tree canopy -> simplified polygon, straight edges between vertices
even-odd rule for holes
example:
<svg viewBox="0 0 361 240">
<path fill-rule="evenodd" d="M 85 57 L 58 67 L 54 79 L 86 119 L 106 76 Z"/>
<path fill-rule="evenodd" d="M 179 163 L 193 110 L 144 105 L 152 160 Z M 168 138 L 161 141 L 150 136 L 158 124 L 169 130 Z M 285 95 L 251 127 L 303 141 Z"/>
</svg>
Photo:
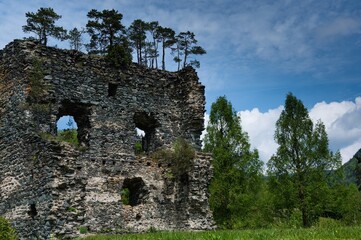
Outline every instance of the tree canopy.
<svg viewBox="0 0 361 240">
<path fill-rule="evenodd" d="M 221 226 L 230 228 L 247 216 L 247 209 L 254 201 L 260 185 L 262 169 L 262 163 L 259 159 L 257 150 L 251 151 L 247 134 L 242 131 L 239 118 L 233 109 L 231 103 L 224 97 L 219 97 L 216 102 L 212 104 L 205 142 L 204 150 L 213 154 L 214 178 L 210 186 L 210 191 L 211 195 L 210 202 L 214 217 L 217 223 Z"/>
<path fill-rule="evenodd" d="M 90 43 L 87 45 L 88 51 L 93 52 L 91 53 L 105 54 L 108 50 L 121 41 L 125 34 L 125 28 L 121 22 L 123 15 L 116 10 L 106 10 L 100 11 L 93 9 L 87 13 L 89 19 L 86 25 L 86 29 L 90 36 Z"/>
<path fill-rule="evenodd" d="M 302 225 L 308 227 L 320 216 L 328 186 L 327 173 L 340 167 L 341 163 L 339 154 L 333 154 L 328 147 L 328 139 L 324 125 L 320 120 L 314 125 L 308 114 L 308 112 L 303 103 L 290 93 L 287 96 L 285 103 L 285 108 L 282 112 L 276 124 L 275 140 L 279 146 L 276 154 L 272 157 L 268 163 L 268 172 L 271 179 L 271 186 L 276 196 L 277 205 L 281 209 L 288 209 L 290 212 L 296 208 L 300 210 L 302 215 Z"/>
<path fill-rule="evenodd" d="M 61 18 L 61 16 L 54 12 L 53 8 L 40 8 L 36 13 L 32 12 L 27 12 L 26 14 L 27 20 L 27 24 L 22 27 L 25 33 L 31 32 L 36 34 L 42 45 L 47 45 L 48 41 L 48 37 L 51 36 L 57 39 L 64 40 L 66 37 L 66 30 L 61 27 L 55 25 L 55 22 Z"/>
</svg>

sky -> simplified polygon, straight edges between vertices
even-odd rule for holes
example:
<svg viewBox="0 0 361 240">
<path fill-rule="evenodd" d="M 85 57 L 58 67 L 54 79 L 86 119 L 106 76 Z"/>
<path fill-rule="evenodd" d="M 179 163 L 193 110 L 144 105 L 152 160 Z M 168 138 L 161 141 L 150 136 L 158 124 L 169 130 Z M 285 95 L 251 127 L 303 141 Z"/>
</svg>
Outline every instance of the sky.
<svg viewBox="0 0 361 240">
<path fill-rule="evenodd" d="M 197 70 L 200 81 L 206 86 L 206 120 L 211 106 L 218 96 L 226 96 L 240 116 L 243 129 L 248 133 L 252 147 L 259 149 L 262 160 L 266 162 L 278 148 L 273 139 L 275 124 L 283 107 L 287 93 L 291 92 L 304 103 L 314 121 L 320 119 L 325 123 L 330 142 L 330 148 L 334 151 L 340 150 L 344 162 L 351 158 L 361 146 L 361 0 L 328 0 L 324 1 L 312 0 L 277 0 L 273 1 L 263 0 L 180 0 L 176 1 L 160 0 L 94 0 L 90 1 L 48 0 L 34 0 L 30 1 L 14 0 L 0 0 L 0 49 L 14 39 L 33 36 L 22 32 L 22 26 L 26 24 L 25 12 L 35 12 L 41 7 L 51 7 L 62 17 L 57 23 L 67 29 L 85 27 L 87 20 L 87 12 L 91 10 L 115 9 L 124 15 L 122 22 L 127 27 L 134 19 L 141 19 L 145 21 L 158 21 L 161 26 L 173 28 L 176 32 L 191 31 L 195 33 L 199 45 L 206 49 L 207 55 L 197 57 L 202 66 Z M 64 48 L 70 47 L 67 42 L 50 41 L 49 44 Z M 166 63 L 169 70 L 175 70 L 175 65 L 170 63 L 170 57 Z"/>
</svg>

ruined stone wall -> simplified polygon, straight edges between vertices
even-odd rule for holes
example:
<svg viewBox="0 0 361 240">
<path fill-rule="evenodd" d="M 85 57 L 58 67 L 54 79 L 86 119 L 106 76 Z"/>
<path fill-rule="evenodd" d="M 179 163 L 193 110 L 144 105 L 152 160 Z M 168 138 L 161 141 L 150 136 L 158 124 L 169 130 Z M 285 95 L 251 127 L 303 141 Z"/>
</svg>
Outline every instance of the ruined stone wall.
<svg viewBox="0 0 361 240">
<path fill-rule="evenodd" d="M 163 164 L 151 157 L 151 153 L 165 147 L 170 147 L 178 137 L 185 138 L 196 150 L 201 148 L 200 136 L 203 129 L 204 103 L 204 87 L 199 82 L 194 70 L 190 67 L 175 73 L 145 68 L 135 64 L 124 70 L 112 67 L 103 57 L 86 55 L 82 53 L 41 46 L 34 42 L 16 40 L 5 47 L 0 53 L 0 214 L 10 219 L 24 240 L 33 237 L 48 239 L 50 235 L 66 237 L 77 236 L 80 228 L 93 232 L 109 232 L 144 231 L 152 227 L 156 229 L 210 229 L 214 226 L 208 203 L 207 188 L 212 175 L 209 154 L 196 153 L 190 172 L 180 178 L 170 175 L 171 164 Z M 52 136 L 57 134 L 56 123 L 63 115 L 72 115 L 77 123 L 80 146 L 54 141 Z M 135 132 L 136 127 L 145 131 L 143 142 L 143 155 L 134 154 L 134 146 L 137 139 Z M 131 189 L 129 206 L 121 203 L 123 188 Z"/>
</svg>

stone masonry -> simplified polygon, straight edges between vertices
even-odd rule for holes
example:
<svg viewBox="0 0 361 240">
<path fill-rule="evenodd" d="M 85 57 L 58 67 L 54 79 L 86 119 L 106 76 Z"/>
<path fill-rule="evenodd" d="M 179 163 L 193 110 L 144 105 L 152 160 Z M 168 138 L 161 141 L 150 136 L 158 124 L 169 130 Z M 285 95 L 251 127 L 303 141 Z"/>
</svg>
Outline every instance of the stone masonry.
<svg viewBox="0 0 361 240">
<path fill-rule="evenodd" d="M 48 239 L 52 236 L 66 238 L 77 236 L 81 232 L 104 233 L 141 232 L 151 229 L 168 230 L 203 230 L 215 228 L 208 202 L 208 186 L 212 175 L 211 156 L 197 151 L 190 171 L 180 177 L 170 174 L 172 164 L 159 161 L 150 154 L 162 148 L 170 148 L 180 136 L 198 150 L 201 146 L 200 136 L 204 126 L 204 86 L 199 83 L 196 73 L 192 68 L 186 68 L 178 72 L 172 72 L 150 69 L 134 64 L 123 70 L 111 66 L 104 57 L 87 55 L 79 52 L 45 47 L 33 41 L 14 40 L 0 51 L 0 214 L 12 222 L 22 239 Z M 57 120 L 66 115 L 73 115 L 78 127 L 78 138 L 80 146 L 54 140 L 57 133 Z M 146 154 L 135 155 L 134 147 L 137 140 L 136 128 L 143 130 L 142 149 Z M 129 204 L 122 204 L 122 191 L 126 187 L 129 191 Z"/>
</svg>

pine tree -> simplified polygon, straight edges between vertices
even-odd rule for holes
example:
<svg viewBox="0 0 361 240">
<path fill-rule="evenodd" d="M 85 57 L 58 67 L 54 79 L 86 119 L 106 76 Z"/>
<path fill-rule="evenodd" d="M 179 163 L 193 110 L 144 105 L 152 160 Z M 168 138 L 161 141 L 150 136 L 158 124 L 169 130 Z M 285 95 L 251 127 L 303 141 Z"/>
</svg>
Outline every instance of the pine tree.
<svg viewBox="0 0 361 240">
<path fill-rule="evenodd" d="M 27 20 L 27 24 L 22 27 L 25 33 L 31 32 L 35 33 L 40 41 L 40 43 L 46 46 L 48 42 L 48 37 L 51 36 L 57 39 L 64 40 L 66 37 L 66 30 L 61 27 L 55 25 L 55 21 L 60 20 L 61 16 L 54 12 L 53 8 L 39 8 L 37 13 L 31 12 L 26 13 Z"/>
</svg>

